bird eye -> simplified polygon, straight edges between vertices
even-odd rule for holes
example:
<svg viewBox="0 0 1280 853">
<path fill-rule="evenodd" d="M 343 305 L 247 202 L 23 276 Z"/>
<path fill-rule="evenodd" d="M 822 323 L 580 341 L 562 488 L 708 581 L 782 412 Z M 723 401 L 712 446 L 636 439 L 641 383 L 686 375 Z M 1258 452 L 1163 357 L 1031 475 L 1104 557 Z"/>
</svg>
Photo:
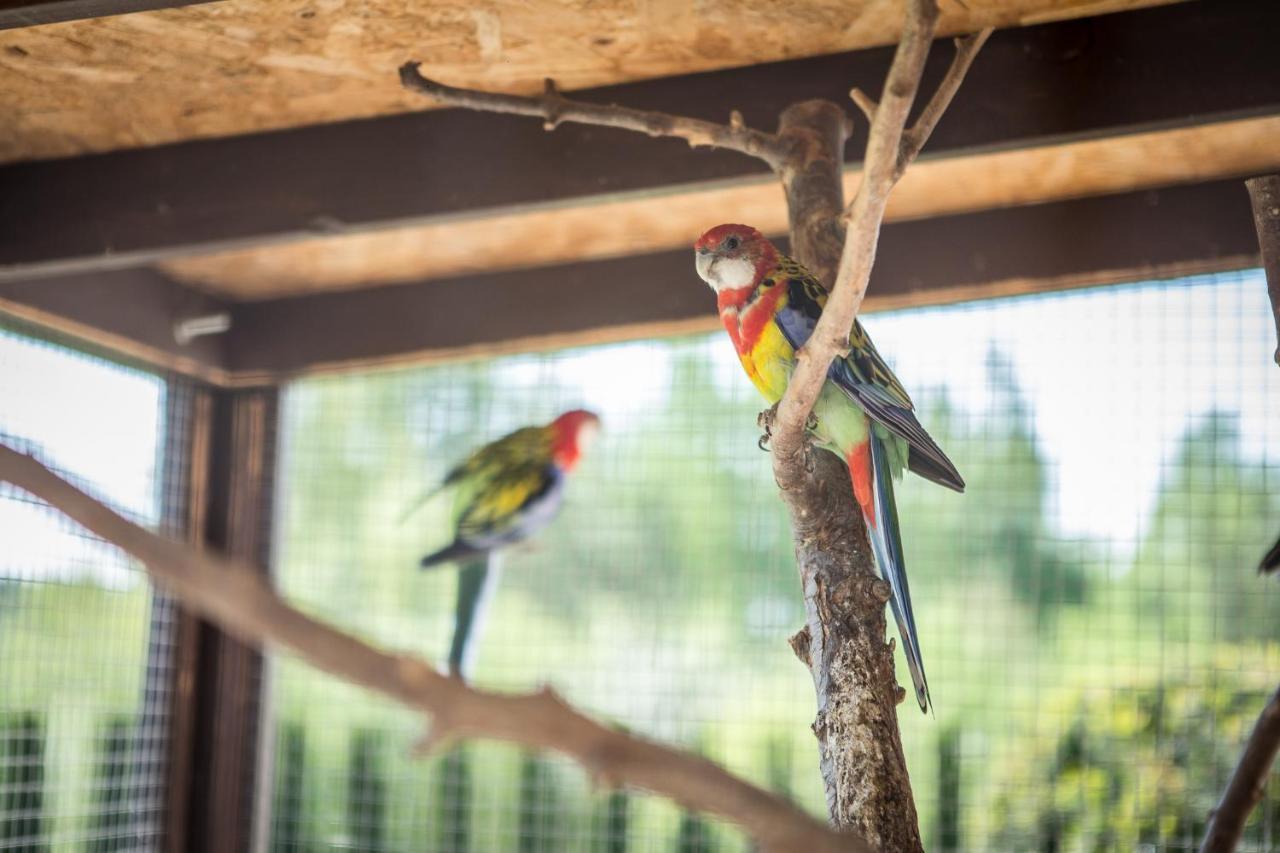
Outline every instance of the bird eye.
<svg viewBox="0 0 1280 853">
<path fill-rule="evenodd" d="M 740 244 L 739 238 L 735 236 L 730 236 L 725 241 L 724 245 L 725 249 L 731 251 L 736 249 Z"/>
</svg>

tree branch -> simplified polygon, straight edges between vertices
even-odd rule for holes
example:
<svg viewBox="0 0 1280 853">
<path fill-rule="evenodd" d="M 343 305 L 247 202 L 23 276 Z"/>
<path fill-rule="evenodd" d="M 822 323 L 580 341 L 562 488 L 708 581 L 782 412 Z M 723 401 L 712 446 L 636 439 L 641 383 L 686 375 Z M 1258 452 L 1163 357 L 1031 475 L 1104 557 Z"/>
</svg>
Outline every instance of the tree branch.
<svg viewBox="0 0 1280 853">
<path fill-rule="evenodd" d="M 775 420 L 775 472 L 781 484 L 793 480 L 790 472 L 780 472 L 778 462 L 795 456 L 806 437 L 803 426 L 822 387 L 832 359 L 847 351 L 849 334 L 867 289 L 889 193 L 923 146 L 953 98 L 976 55 L 991 33 L 991 28 L 955 41 L 957 52 L 942 82 L 911 129 L 905 130 L 938 19 L 936 0 L 911 0 L 903 31 L 878 104 L 855 88 L 850 97 L 871 120 L 861 183 L 850 205 L 843 251 L 836 278 L 821 318 L 810 339 L 799 354 L 798 363 Z"/>
<path fill-rule="evenodd" d="M 993 31 L 989 26 L 976 33 L 955 39 L 954 44 L 956 52 L 945 76 L 911 129 L 904 132 L 900 147 L 895 180 L 899 179 L 927 142 L 936 125 L 951 103 L 974 59 Z"/>
<path fill-rule="evenodd" d="M 1253 213 L 1260 246 L 1277 333 L 1277 348 L 1274 356 L 1276 363 L 1280 366 L 1280 174 L 1249 178 L 1245 183 L 1251 199 Z"/>
<path fill-rule="evenodd" d="M 697 119 L 612 105 L 593 104 L 564 98 L 552 80 L 547 78 L 542 96 L 531 97 L 493 93 L 444 85 L 423 76 L 419 71 L 420 63 L 412 61 L 400 66 L 400 78 L 403 86 L 447 105 L 482 111 L 539 117 L 548 131 L 553 130 L 563 121 L 636 131 L 654 137 L 672 137 L 686 140 L 691 147 L 706 146 L 734 150 L 762 160 L 776 171 L 786 159 L 788 149 L 776 135 L 746 128 L 736 110 L 728 126 Z"/>
<path fill-rule="evenodd" d="M 182 602 L 245 642 L 269 644 L 292 652 L 319 669 L 392 698 L 432 717 L 426 745 L 461 737 L 487 737 L 563 753 L 578 761 L 597 782 L 608 785 L 630 785 L 668 796 L 689 808 L 709 812 L 737 823 L 768 851 L 869 851 L 855 835 L 840 835 L 786 801 L 737 778 L 710 761 L 606 727 L 575 710 L 548 688 L 528 695 L 503 695 L 476 690 L 440 673 L 418 657 L 381 651 L 300 611 L 283 601 L 258 572 L 244 562 L 214 557 L 160 537 L 127 520 L 27 456 L 0 444 L 0 481 L 8 481 L 57 508 L 90 531 L 144 562 L 153 580 L 178 597 Z"/>
<path fill-rule="evenodd" d="M 1270 770 L 1280 749 L 1280 689 L 1278 689 L 1260 714 L 1219 804 L 1211 815 L 1199 853 L 1229 853 L 1237 848 L 1248 816 L 1261 800 Z M 1250 178 L 1245 182 L 1250 198 L 1272 306 L 1280 343 L 1280 174 Z M 1280 553 L 1280 541 L 1263 559 L 1258 571 L 1266 573 L 1273 554 Z M 1275 352 L 1275 361 L 1280 365 L 1280 345 Z"/>
<path fill-rule="evenodd" d="M 1235 850 L 1240 840 L 1247 818 L 1262 798 L 1269 773 L 1280 747 L 1280 690 L 1276 691 L 1261 713 L 1219 804 L 1212 814 L 1199 853 L 1228 853 Z"/>
<path fill-rule="evenodd" d="M 774 427 L 775 476 L 785 489 L 804 473 L 793 462 L 802 456 L 806 435 L 804 426 L 834 357 L 847 350 L 849 333 L 866 290 L 889 192 L 897 181 L 907 118 L 917 91 L 939 15 L 936 0 L 911 0 L 899 42 L 878 103 L 873 105 L 863 94 L 853 95 L 855 103 L 872 114 L 861 182 L 850 207 L 845 240 L 837 275 L 821 317 L 807 344 L 798 352 L 798 362 L 776 416 Z M 964 71 L 946 75 L 952 86 L 958 86 Z M 939 117 L 951 97 L 947 94 L 935 110 Z"/>
</svg>

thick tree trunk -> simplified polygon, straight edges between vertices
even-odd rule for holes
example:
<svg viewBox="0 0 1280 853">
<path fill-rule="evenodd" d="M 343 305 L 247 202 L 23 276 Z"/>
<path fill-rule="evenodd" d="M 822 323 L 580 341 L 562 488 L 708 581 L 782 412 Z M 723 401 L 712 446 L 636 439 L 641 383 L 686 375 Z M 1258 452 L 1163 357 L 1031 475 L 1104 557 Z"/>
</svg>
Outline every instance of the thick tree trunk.
<svg viewBox="0 0 1280 853">
<path fill-rule="evenodd" d="M 806 627 L 792 640 L 797 653 L 810 668 L 817 696 L 817 715 L 814 723 L 831 820 L 837 827 L 854 829 L 873 845 L 885 851 L 922 851 L 915 807 L 897 722 L 897 706 L 904 694 L 895 681 L 892 648 L 885 639 L 888 586 L 878 578 L 863 521 L 854 501 L 847 467 L 831 453 L 814 450 L 809 458 L 780 459 L 774 470 L 790 513 L 806 608 Z M 849 116 L 832 102 L 810 101 L 791 106 L 781 117 L 779 134 L 792 153 L 780 171 L 789 207 L 792 253 L 828 284 L 834 281 L 845 233 L 841 176 L 844 144 L 850 132 Z"/>
</svg>

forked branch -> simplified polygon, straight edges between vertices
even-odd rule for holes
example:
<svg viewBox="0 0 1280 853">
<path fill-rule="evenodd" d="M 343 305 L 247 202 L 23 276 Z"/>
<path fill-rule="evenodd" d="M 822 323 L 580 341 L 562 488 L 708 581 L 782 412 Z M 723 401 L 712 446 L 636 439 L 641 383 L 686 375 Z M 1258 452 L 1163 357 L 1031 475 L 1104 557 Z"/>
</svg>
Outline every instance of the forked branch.
<svg viewBox="0 0 1280 853">
<path fill-rule="evenodd" d="M 866 292 L 889 193 L 919 152 L 953 98 L 978 51 L 990 35 L 990 29 L 956 40 L 956 55 L 937 91 L 926 105 L 915 125 L 908 131 L 905 125 L 917 92 L 938 19 L 936 0 L 911 0 L 901 37 L 878 104 L 856 88 L 850 97 L 871 120 L 861 182 L 848 210 L 845 240 L 837 275 L 825 308 L 812 336 L 799 354 L 798 364 L 776 416 L 774 428 L 775 475 L 783 486 L 795 482 L 798 471 L 792 461 L 800 457 L 805 437 L 804 424 L 820 391 L 833 358 L 848 350 L 848 336 Z"/>
<path fill-rule="evenodd" d="M 564 121 L 629 130 L 655 137 L 672 137 L 686 140 L 692 146 L 706 146 L 734 150 L 763 160 L 776 170 L 786 158 L 786 147 L 776 135 L 748 128 L 735 110 L 729 125 L 724 125 L 704 120 L 618 106 L 588 103 L 563 97 L 552 79 L 546 79 L 543 95 L 533 97 L 503 94 L 449 86 L 427 78 L 419 72 L 419 62 L 407 62 L 399 68 L 402 86 L 426 95 L 443 104 L 481 111 L 529 116 L 541 118 L 547 130 L 553 130 Z"/>
<path fill-rule="evenodd" d="M 688 807 L 735 821 L 768 851 L 824 851 L 831 853 L 869 850 L 856 836 L 838 834 L 793 805 L 730 774 L 710 761 L 605 727 L 572 708 L 549 689 L 526 695 L 503 695 L 476 690 L 442 674 L 417 657 L 382 651 L 294 608 L 279 597 L 259 573 L 243 562 L 214 557 L 162 538 L 129 521 L 64 480 L 32 458 L 0 444 L 0 481 L 8 481 L 55 507 L 93 533 L 144 562 L 153 580 L 194 610 L 244 641 L 284 648 L 324 671 L 392 698 L 431 717 L 430 743 L 462 737 L 487 737 L 560 752 L 578 761 L 599 784 L 635 786 L 667 796 Z"/>
</svg>

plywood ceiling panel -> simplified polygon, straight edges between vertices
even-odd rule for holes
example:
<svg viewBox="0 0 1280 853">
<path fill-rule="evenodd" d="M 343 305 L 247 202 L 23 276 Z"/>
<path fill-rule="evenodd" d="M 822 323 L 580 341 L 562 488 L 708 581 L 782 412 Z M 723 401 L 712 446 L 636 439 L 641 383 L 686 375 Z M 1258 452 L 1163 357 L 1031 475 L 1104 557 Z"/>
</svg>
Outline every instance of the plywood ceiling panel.
<svg viewBox="0 0 1280 853">
<path fill-rule="evenodd" d="M 895 41 L 901 17 L 901 0 L 696 0 L 477 0 L 226 0 L 203 5 L 3 31 L 0 42 L 0 162 L 51 157 L 280 128 L 424 108 L 424 102 L 399 88 L 395 69 L 406 59 L 422 60 L 424 73 L 454 84 L 518 92 L 534 92 L 549 75 L 571 89 L 883 45 Z M 942 0 L 942 33 L 958 33 L 990 25 L 1004 27 L 1158 5 L 1170 0 L 953 0 Z"/>
<path fill-rule="evenodd" d="M 316 239 L 172 260 L 161 267 L 174 278 L 235 299 L 261 299 L 301 293 L 450 277 L 486 271 L 523 268 L 660 251 L 687 246 L 709 225 L 708 211 L 731 211 L 734 220 L 747 222 L 772 235 L 786 231 L 786 214 L 782 191 L 774 179 L 715 186 L 690 187 L 569 207 L 558 207 Z M 968 156 L 921 160 L 909 170 L 889 200 L 888 219 L 904 220 L 1131 191 L 1280 169 L 1280 117 L 1268 117 Z M 858 173 L 845 176 L 848 197 L 856 189 Z"/>
</svg>

